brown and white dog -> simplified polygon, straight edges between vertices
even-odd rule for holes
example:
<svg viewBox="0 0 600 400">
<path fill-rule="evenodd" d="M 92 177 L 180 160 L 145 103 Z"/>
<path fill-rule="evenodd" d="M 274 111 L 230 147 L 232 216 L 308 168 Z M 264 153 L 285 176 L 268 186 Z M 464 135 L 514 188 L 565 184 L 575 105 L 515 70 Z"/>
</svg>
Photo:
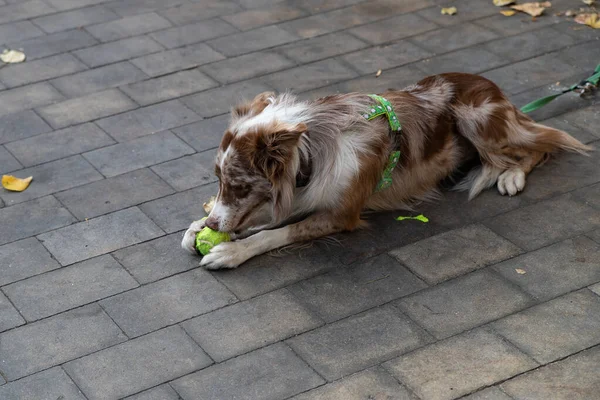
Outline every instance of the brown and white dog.
<svg viewBox="0 0 600 400">
<path fill-rule="evenodd" d="M 291 244 L 362 227 L 361 212 L 365 210 L 393 210 L 405 208 L 414 202 L 434 198 L 440 181 L 450 176 L 465 162 L 475 159 L 481 162 L 456 187 L 468 191 L 470 199 L 495 184 L 502 195 L 515 195 L 524 188 L 526 175 L 552 152 L 563 150 L 585 153 L 591 149 L 566 133 L 537 123 L 519 111 L 491 81 L 475 75 L 454 73 L 430 76 L 403 90 L 391 90 L 380 94 L 391 102 L 402 125 L 401 132 L 392 132 L 385 116 L 368 121 L 362 116 L 374 102 L 368 95 L 356 93 L 334 95 L 312 101 L 300 101 L 290 94 L 262 93 L 251 101 L 233 108 L 230 126 L 224 134 L 217 156 L 215 172 L 219 180 L 219 191 L 215 205 L 205 222 L 194 221 L 185 234 L 182 243 L 184 249 L 194 253 L 194 235 L 205 226 L 232 234 L 233 241 L 216 245 L 200 264 L 209 269 L 234 268 L 256 255 Z M 393 149 L 401 150 L 400 160 L 393 172 L 393 185 L 385 190 L 375 191 Z"/>
</svg>

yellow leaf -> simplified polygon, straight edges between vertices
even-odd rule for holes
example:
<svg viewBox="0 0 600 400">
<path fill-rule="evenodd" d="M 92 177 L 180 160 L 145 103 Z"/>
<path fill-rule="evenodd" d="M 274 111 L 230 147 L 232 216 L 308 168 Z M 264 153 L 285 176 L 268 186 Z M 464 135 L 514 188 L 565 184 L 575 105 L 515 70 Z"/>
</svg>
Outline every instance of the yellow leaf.
<svg viewBox="0 0 600 400">
<path fill-rule="evenodd" d="M 544 11 L 547 8 L 551 7 L 551 3 L 547 1 L 545 2 L 537 2 L 525 3 L 518 5 L 511 6 L 512 9 L 526 13 L 534 17 L 540 16 Z"/>
<path fill-rule="evenodd" d="M 493 4 L 498 7 L 505 6 L 512 4 L 516 1 L 514 0 L 493 0 Z"/>
<path fill-rule="evenodd" d="M 600 18 L 598 14 L 596 13 L 587 13 L 585 14 L 580 14 L 576 16 L 575 21 L 575 22 L 589 26 L 595 29 L 600 29 Z"/>
<path fill-rule="evenodd" d="M 441 10 L 441 14 L 448 15 L 453 15 L 457 13 L 457 8 L 455 7 L 449 7 L 447 8 L 442 8 Z"/>
<path fill-rule="evenodd" d="M 516 268 L 518 269 L 515 269 L 516 272 L 521 275 L 526 274 L 526 271 L 522 269 Z"/>
<path fill-rule="evenodd" d="M 595 0 L 582 0 L 584 4 L 589 5 L 587 6 L 592 6 L 590 5 L 594 4 Z"/>
<path fill-rule="evenodd" d="M 17 178 L 13 176 L 9 175 L 2 175 L 2 186 L 6 189 L 12 191 L 20 192 L 26 190 L 32 180 L 31 176 L 27 178 L 23 179 Z"/>
<path fill-rule="evenodd" d="M 517 12 L 513 10 L 504 10 L 506 11 L 501 11 L 501 14 L 505 16 L 511 16 L 515 14 Z"/>
<path fill-rule="evenodd" d="M 19 63 L 24 61 L 26 57 L 24 53 L 16 50 L 11 50 L 5 49 L 0 55 L 0 60 L 1 60 L 5 63 Z"/>
<path fill-rule="evenodd" d="M 211 196 L 208 202 L 203 203 L 203 207 L 206 214 L 210 214 L 210 213 L 214 207 L 216 199 L 216 197 L 215 196 Z"/>
</svg>

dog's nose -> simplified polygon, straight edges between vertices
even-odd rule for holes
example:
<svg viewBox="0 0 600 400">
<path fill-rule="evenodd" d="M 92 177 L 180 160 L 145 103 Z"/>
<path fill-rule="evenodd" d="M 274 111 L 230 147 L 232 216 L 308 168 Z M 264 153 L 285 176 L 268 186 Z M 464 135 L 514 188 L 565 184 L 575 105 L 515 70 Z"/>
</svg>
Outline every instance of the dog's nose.
<svg viewBox="0 0 600 400">
<path fill-rule="evenodd" d="M 211 229 L 216 230 L 218 230 L 219 226 L 219 222 L 217 218 L 210 216 L 205 220 L 205 225 Z"/>
</svg>

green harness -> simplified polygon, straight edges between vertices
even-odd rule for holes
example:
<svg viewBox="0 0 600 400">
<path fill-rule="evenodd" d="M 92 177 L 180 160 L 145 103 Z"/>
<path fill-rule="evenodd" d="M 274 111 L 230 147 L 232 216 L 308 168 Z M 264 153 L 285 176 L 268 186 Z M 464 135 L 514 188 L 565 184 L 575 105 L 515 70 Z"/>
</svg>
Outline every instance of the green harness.
<svg viewBox="0 0 600 400">
<path fill-rule="evenodd" d="M 392 107 L 391 103 L 386 99 L 380 96 L 374 94 L 368 95 L 379 104 L 372 105 L 368 111 L 362 115 L 366 120 L 371 120 L 377 117 L 385 115 L 387 117 L 390 127 L 393 132 L 399 132 L 402 128 L 395 112 Z M 381 179 L 377 185 L 375 191 L 377 192 L 386 189 L 392 185 L 392 173 L 399 160 L 401 152 L 399 151 L 392 151 L 385 169 L 384 170 Z"/>
</svg>

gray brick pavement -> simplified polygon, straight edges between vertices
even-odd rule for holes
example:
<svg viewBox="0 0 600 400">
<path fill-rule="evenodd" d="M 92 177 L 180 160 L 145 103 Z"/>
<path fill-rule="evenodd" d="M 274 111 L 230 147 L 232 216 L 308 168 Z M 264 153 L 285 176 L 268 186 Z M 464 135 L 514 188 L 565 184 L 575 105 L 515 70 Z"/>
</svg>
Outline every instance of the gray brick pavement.
<svg viewBox="0 0 600 400">
<path fill-rule="evenodd" d="M 0 191 L 0 399 L 229 399 L 458 399 L 592 399 L 600 389 L 598 380 L 600 332 L 600 157 L 559 154 L 530 174 L 525 192 L 510 199 L 491 189 L 469 203 L 464 193 L 444 192 L 442 202 L 416 206 L 431 222 L 393 221 L 400 212 L 367 216 L 374 229 L 336 236 L 340 244 L 316 243 L 311 247 L 258 256 L 237 270 L 210 272 L 198 268 L 198 257 L 180 250 L 181 235 L 191 221 L 204 215 L 200 205 L 218 190 L 212 164 L 232 104 L 265 91 L 291 89 L 304 99 L 348 91 L 378 92 L 411 84 L 428 74 L 461 71 L 483 74 L 497 82 L 519 106 L 586 77 L 599 61 L 596 49 L 600 33 L 553 14 L 582 6 L 576 0 L 558 0 L 537 20 L 521 15 L 503 17 L 489 0 L 456 0 L 457 15 L 442 15 L 437 1 L 387 0 L 0 0 L 0 47 L 23 48 L 28 61 L 0 69 L 0 172 L 35 177 L 29 189 L 20 193 Z M 531 115 L 598 148 L 600 116 L 599 100 L 566 95 Z"/>
</svg>

